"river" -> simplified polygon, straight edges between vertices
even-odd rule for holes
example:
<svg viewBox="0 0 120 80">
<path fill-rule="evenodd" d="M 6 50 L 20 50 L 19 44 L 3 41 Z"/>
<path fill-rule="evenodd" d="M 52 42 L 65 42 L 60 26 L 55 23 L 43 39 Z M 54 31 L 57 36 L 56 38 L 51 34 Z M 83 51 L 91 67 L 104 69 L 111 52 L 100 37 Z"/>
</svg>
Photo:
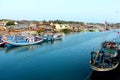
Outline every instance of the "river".
<svg viewBox="0 0 120 80">
<path fill-rule="evenodd" d="M 41 44 L 27 46 L 17 47 L 10 47 L 0 48 L 0 80 L 90 80 L 90 79 L 94 80 L 94 77 L 96 78 L 94 75 L 95 72 L 92 71 L 89 64 L 90 57 L 90 53 L 92 50 L 96 50 L 100 48 L 101 42 L 103 42 L 105 40 L 112 40 L 116 38 L 117 37 L 117 33 L 113 31 L 109 31 L 104 34 L 104 32 L 83 32 L 66 34 L 63 39 L 64 40 L 60 40 L 52 42 L 45 42 Z"/>
</svg>

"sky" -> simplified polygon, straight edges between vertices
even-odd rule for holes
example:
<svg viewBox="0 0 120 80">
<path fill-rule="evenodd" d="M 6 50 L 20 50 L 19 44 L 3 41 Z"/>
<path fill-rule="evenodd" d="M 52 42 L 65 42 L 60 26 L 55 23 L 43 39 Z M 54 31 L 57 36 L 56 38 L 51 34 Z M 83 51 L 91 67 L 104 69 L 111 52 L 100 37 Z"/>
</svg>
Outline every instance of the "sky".
<svg viewBox="0 0 120 80">
<path fill-rule="evenodd" d="M 108 22 L 113 23 L 120 22 L 120 0 L 0 0 L 0 19 L 5 19 L 22 20 L 39 20 L 37 21 L 45 20 L 57 20 L 57 19 L 61 20 L 72 21 L 87 22 L 100 23 L 104 23 L 105 19 Z"/>
</svg>

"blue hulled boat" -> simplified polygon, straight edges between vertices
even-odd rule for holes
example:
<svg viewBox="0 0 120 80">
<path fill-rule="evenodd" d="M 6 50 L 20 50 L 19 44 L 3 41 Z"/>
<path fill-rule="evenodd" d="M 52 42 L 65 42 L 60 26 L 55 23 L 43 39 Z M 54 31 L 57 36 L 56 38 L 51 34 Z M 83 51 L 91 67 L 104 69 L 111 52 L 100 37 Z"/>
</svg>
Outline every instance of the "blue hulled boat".
<svg viewBox="0 0 120 80">
<path fill-rule="evenodd" d="M 50 35 L 45 35 L 41 36 L 43 37 L 45 41 L 51 41 L 58 40 L 62 40 L 63 36 L 60 34 L 53 34 L 55 35 L 52 34 Z"/>
<path fill-rule="evenodd" d="M 34 37 L 34 40 L 33 41 L 28 39 L 22 39 L 10 40 L 6 41 L 6 46 L 21 46 L 32 45 L 42 43 L 44 39 L 40 37 Z"/>
</svg>

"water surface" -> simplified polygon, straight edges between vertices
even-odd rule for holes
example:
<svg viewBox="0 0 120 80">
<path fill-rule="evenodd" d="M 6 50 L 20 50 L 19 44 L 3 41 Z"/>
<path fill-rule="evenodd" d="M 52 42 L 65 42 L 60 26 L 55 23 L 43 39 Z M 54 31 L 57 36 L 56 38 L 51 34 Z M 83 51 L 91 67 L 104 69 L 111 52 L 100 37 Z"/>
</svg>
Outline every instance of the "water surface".
<svg viewBox="0 0 120 80">
<path fill-rule="evenodd" d="M 110 31 L 105 34 L 106 37 L 104 38 L 104 33 L 102 32 L 90 32 L 74 33 L 68 34 L 64 36 L 63 40 L 60 40 L 52 42 L 46 42 L 41 44 L 28 46 L 18 47 L 0 48 L 0 80 L 86 80 L 91 79 L 90 76 L 92 74 L 92 70 L 90 68 L 89 63 L 90 57 L 90 53 L 93 49 L 96 50 L 100 48 L 101 42 L 105 41 L 104 40 L 104 39 L 108 40 L 112 40 L 116 38 L 116 33 L 112 31 Z"/>
</svg>

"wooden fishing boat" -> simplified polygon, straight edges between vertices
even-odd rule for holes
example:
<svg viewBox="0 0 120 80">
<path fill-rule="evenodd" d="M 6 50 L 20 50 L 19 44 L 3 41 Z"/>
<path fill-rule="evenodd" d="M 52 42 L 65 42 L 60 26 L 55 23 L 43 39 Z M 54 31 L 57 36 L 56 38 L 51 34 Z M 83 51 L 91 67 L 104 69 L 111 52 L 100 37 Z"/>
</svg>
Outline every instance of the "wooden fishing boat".
<svg viewBox="0 0 120 80">
<path fill-rule="evenodd" d="M 93 70 L 98 71 L 110 71 L 115 69 L 115 67 L 116 69 L 119 64 L 120 52 L 120 50 L 119 45 L 114 42 L 105 42 L 102 44 L 102 48 L 100 50 L 96 51 L 92 51 L 91 53 L 91 57 L 90 66 Z"/>
<path fill-rule="evenodd" d="M 6 41 L 6 46 L 21 46 L 32 45 L 40 43 L 43 43 L 41 42 L 45 39 L 41 38 L 37 38 L 33 41 L 29 41 L 25 40 L 21 41 L 20 40 L 14 41 Z"/>
</svg>

